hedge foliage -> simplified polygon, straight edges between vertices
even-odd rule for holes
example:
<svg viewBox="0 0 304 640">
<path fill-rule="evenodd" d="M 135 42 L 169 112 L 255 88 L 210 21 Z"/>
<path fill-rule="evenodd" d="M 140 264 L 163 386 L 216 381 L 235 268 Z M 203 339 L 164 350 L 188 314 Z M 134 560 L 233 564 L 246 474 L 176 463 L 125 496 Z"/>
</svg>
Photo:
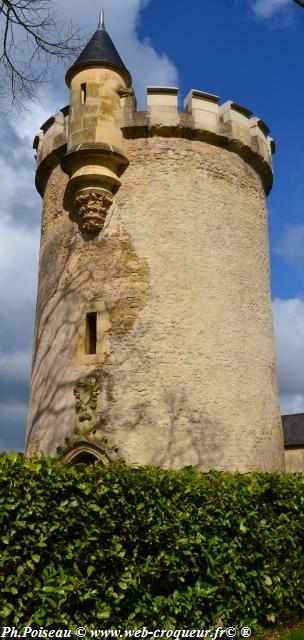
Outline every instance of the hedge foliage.
<svg viewBox="0 0 304 640">
<path fill-rule="evenodd" d="M 27 461 L 17 454 L 1 454 L 0 459 L 0 588 L 1 592 L 0 615 L 2 624 L 47 626 L 55 624 L 71 628 L 78 624 L 98 628 L 181 628 L 207 628 L 220 618 L 225 625 L 241 626 L 274 621 L 288 611 L 298 614 L 304 611 L 303 588 L 304 580 L 304 476 L 296 474 L 281 476 L 274 474 L 227 474 L 213 471 L 205 475 L 189 467 L 180 473 L 152 468 L 134 468 L 124 465 L 108 466 L 64 466 L 53 460 Z"/>
</svg>

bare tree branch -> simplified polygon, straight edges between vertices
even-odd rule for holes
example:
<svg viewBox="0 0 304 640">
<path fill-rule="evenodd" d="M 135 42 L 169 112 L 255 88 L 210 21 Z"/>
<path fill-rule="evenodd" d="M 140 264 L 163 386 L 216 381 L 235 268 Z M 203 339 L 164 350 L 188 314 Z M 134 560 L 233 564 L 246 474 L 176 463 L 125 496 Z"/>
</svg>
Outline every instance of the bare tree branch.
<svg viewBox="0 0 304 640">
<path fill-rule="evenodd" d="M 39 86 L 47 80 L 51 59 L 57 60 L 74 57 L 79 53 L 79 48 L 82 43 L 82 31 L 70 24 L 67 28 L 57 19 L 52 0 L 0 0 L 0 88 L 2 95 L 7 96 L 9 94 L 13 108 L 21 109 L 28 101 L 33 99 Z"/>
</svg>

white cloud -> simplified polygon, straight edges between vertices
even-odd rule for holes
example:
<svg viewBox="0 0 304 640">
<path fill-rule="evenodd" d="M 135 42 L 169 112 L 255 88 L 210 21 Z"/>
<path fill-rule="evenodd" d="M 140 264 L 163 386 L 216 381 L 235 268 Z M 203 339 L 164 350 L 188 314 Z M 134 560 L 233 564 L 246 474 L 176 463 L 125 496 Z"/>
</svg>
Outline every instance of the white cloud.
<svg viewBox="0 0 304 640">
<path fill-rule="evenodd" d="M 32 148 L 32 140 L 43 122 L 68 102 L 68 91 L 64 82 L 65 71 L 69 64 L 58 64 L 49 83 L 44 86 L 36 103 L 29 105 L 29 110 L 18 116 L 15 120 L 9 117 L 0 124 L 0 165 L 1 187 L 0 222 L 0 431 L 0 448 L 22 448 L 25 433 L 26 417 L 27 382 L 30 369 L 38 261 L 41 201 L 34 188 L 34 156 Z M 137 27 L 143 10 L 151 0 L 103 0 L 107 29 L 132 76 L 140 107 L 145 107 L 146 84 L 177 85 L 177 72 L 175 66 L 165 53 L 157 52 L 150 41 L 138 39 Z M 82 2 L 71 0 L 55 0 L 60 18 L 67 23 L 72 21 L 88 28 L 88 40 L 97 27 L 101 0 L 89 0 Z"/>
<path fill-rule="evenodd" d="M 137 31 L 137 27 L 140 21 L 143 10 L 152 0 L 103 0 L 102 4 L 105 14 L 105 22 L 106 28 L 126 66 L 132 75 L 133 83 L 140 108 L 145 108 L 146 96 L 146 86 L 155 84 L 167 86 L 175 86 L 178 81 L 178 75 L 175 65 L 164 52 L 157 52 L 148 38 L 140 40 Z M 86 27 L 88 40 L 97 28 L 100 9 L 100 0 L 88 0 L 84 3 L 73 0 L 65 0 L 64 4 L 60 0 L 56 0 L 59 15 L 67 24 L 71 21 L 81 27 Z M 58 107 L 63 106 L 68 103 L 68 95 L 64 80 L 65 72 L 68 66 L 67 61 L 64 67 L 58 67 L 56 71 L 56 79 L 55 83 Z"/>
<path fill-rule="evenodd" d="M 255 0 L 252 4 L 252 8 L 256 15 L 261 18 L 270 18 L 279 11 L 286 8 L 290 5 L 290 0 Z"/>
<path fill-rule="evenodd" d="M 290 394 L 280 396 L 281 414 L 284 415 L 295 414 L 300 413 L 304 413 L 304 394 Z"/>
<path fill-rule="evenodd" d="M 304 300 L 297 298 L 284 300 L 276 298 L 273 302 L 273 309 L 276 345 L 279 379 L 279 383 L 281 398 L 281 409 L 282 413 L 295 413 L 304 411 Z"/>
<path fill-rule="evenodd" d="M 0 430 L 1 436 L 0 443 L 6 448 L 13 448 L 22 449 L 23 445 L 26 423 L 26 406 L 29 377 L 31 363 L 32 337 L 36 291 L 36 282 L 39 242 L 39 227 L 25 228 L 21 226 L 13 226 L 12 219 L 8 218 L 0 222 L 0 286 L 1 296 L 0 319 Z"/>
<path fill-rule="evenodd" d="M 27 403 L 21 403 L 13 404 L 1 403 L 1 420 L 6 428 L 1 430 L 0 439 L 0 452 L 4 450 L 12 450 L 23 451 L 23 441 L 24 439 L 23 430 L 20 425 L 26 425 L 27 415 Z"/>
<path fill-rule="evenodd" d="M 30 369 L 31 357 L 31 345 L 29 344 L 27 349 L 22 350 L 8 355 L 0 354 L 0 379 L 5 378 L 6 382 L 12 381 L 20 383 L 28 383 L 28 378 Z"/>
<path fill-rule="evenodd" d="M 32 146 L 33 141 L 41 126 L 52 114 L 57 109 L 56 105 L 52 99 L 52 90 L 50 93 L 45 86 L 44 92 L 41 92 L 37 99 L 37 101 L 29 105 L 29 108 L 22 113 L 21 123 L 20 119 L 12 118 L 11 121 L 11 125 L 16 134 L 21 141 L 24 142 L 24 147 L 26 151 L 30 156 L 30 160 L 34 161 L 34 154 Z"/>
<path fill-rule="evenodd" d="M 304 267 L 304 255 L 303 251 L 304 239 L 304 224 L 294 226 L 287 230 L 284 235 L 279 246 L 276 250 L 277 254 L 283 257 L 292 265 L 297 266 L 301 268 Z"/>
<path fill-rule="evenodd" d="M 1 314 L 5 313 L 5 309 L 11 315 L 21 305 L 32 303 L 36 288 L 36 278 L 38 259 L 39 231 L 38 226 L 33 229 L 25 229 L 22 227 L 15 227 L 9 218 L 0 221 L 0 268 Z"/>
</svg>

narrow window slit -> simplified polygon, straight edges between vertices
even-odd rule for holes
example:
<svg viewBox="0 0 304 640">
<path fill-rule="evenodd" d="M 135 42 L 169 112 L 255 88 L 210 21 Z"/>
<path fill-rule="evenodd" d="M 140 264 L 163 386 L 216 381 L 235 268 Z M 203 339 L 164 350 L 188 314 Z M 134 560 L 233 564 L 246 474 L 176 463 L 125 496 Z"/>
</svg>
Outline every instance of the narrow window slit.
<svg viewBox="0 0 304 640">
<path fill-rule="evenodd" d="M 86 342 L 85 346 L 86 350 L 86 354 L 96 354 L 97 338 L 97 312 L 86 313 Z"/>
<path fill-rule="evenodd" d="M 82 83 L 80 89 L 81 87 L 81 95 L 80 93 L 81 100 L 81 104 L 85 103 L 86 101 L 87 94 L 87 90 L 86 83 Z"/>
</svg>

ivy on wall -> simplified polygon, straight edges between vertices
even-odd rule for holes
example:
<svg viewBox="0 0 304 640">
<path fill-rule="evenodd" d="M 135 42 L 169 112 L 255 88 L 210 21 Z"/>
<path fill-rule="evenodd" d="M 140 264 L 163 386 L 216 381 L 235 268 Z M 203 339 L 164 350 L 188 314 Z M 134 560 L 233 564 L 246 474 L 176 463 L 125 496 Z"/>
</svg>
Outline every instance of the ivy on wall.
<svg viewBox="0 0 304 640">
<path fill-rule="evenodd" d="M 219 617 L 225 625 L 241 626 L 281 619 L 287 612 L 304 612 L 303 587 L 304 563 L 304 476 L 299 474 L 227 474 L 213 471 L 204 475 L 192 468 L 177 472 L 145 467 L 133 468 L 125 465 L 101 466 L 65 466 L 53 460 L 25 460 L 18 454 L 1 454 L 0 459 L 0 616 L 2 624 L 29 625 L 64 625 L 71 628 L 79 623 L 93 627 L 151 628 L 209 628 Z"/>
</svg>

